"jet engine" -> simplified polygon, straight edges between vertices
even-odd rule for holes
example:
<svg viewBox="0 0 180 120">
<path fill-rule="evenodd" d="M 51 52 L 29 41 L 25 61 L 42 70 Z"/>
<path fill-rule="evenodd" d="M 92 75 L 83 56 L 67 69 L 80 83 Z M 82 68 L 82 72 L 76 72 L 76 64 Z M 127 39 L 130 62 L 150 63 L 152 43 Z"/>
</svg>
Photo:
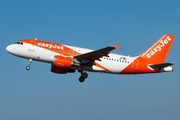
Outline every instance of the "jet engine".
<svg viewBox="0 0 180 120">
<path fill-rule="evenodd" d="M 57 55 L 55 55 L 52 61 L 51 72 L 61 74 L 66 74 L 68 72 L 75 72 L 75 70 L 74 69 L 70 69 L 70 68 L 73 63 L 73 62 L 72 58 L 65 57 Z"/>
</svg>

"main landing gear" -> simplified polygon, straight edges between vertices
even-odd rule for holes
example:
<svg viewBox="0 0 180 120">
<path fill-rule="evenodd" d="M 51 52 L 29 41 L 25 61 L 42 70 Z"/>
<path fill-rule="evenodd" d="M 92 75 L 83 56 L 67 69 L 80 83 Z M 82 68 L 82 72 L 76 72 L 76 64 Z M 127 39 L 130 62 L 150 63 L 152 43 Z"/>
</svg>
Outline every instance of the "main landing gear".
<svg viewBox="0 0 180 120">
<path fill-rule="evenodd" d="M 30 66 L 32 62 L 32 58 L 31 60 L 30 58 L 28 64 L 30 65 L 26 67 L 26 70 L 30 70 Z"/>
<path fill-rule="evenodd" d="M 79 70 L 78 72 L 82 73 L 81 74 L 80 79 L 79 77 L 79 82 L 84 82 L 84 81 L 88 76 L 89 75 L 85 72 Z"/>
</svg>

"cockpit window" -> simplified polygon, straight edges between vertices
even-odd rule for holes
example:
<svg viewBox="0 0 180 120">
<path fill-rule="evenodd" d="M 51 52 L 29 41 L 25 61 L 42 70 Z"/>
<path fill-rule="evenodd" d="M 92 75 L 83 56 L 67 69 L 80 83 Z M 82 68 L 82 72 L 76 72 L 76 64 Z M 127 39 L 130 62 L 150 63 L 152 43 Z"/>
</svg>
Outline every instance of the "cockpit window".
<svg viewBox="0 0 180 120">
<path fill-rule="evenodd" d="M 23 45 L 23 42 L 15 42 L 15 44 Z"/>
</svg>

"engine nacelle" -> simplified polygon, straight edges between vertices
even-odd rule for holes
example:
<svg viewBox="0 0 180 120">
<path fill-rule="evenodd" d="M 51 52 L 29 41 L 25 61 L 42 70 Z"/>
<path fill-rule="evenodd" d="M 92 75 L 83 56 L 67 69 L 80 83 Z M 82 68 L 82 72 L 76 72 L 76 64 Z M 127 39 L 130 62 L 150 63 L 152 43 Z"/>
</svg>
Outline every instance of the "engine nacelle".
<svg viewBox="0 0 180 120">
<path fill-rule="evenodd" d="M 55 55 L 53 61 L 51 68 L 51 72 L 61 74 L 66 74 L 68 72 L 75 72 L 75 70 L 71 69 L 70 70 L 70 66 L 71 66 L 73 62 L 72 63 L 72 58 L 65 57 L 57 55 Z"/>
<path fill-rule="evenodd" d="M 72 58 L 65 57 L 57 55 L 55 55 L 53 61 L 53 65 L 58 67 L 69 68 L 70 68 L 70 67 L 72 64 Z"/>
</svg>

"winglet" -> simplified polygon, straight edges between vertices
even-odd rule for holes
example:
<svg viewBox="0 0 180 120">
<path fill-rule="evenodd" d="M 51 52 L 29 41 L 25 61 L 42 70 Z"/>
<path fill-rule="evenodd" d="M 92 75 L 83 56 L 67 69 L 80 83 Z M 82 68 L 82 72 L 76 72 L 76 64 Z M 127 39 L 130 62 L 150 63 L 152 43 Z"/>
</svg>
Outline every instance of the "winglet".
<svg viewBox="0 0 180 120">
<path fill-rule="evenodd" d="M 117 49 L 117 51 L 120 45 L 116 45 L 118 46 L 113 46 Z"/>
</svg>

